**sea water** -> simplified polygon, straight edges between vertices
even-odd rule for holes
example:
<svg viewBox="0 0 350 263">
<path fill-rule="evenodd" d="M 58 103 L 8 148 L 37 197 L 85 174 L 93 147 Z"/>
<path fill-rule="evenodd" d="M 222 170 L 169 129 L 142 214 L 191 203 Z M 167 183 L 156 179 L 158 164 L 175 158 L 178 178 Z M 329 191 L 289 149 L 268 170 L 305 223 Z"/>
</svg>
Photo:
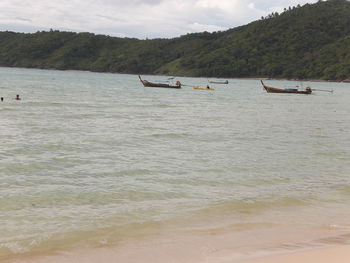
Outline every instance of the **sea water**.
<svg viewBox="0 0 350 263">
<path fill-rule="evenodd" d="M 176 78 L 186 85 L 182 89 L 144 88 L 135 75 L 129 75 L 66 71 L 0 68 L 0 96 L 5 98 L 0 104 L 0 258 L 29 253 L 85 246 L 112 245 L 125 240 L 156 236 L 160 231 L 209 230 L 216 226 L 231 232 L 276 226 L 292 227 L 302 226 L 307 229 L 337 227 L 346 232 L 349 228 L 350 174 L 350 84 L 321 82 L 265 81 L 267 85 L 280 88 L 310 85 L 314 89 L 334 90 L 333 93 L 316 91 L 311 95 L 281 94 L 266 94 L 258 80 L 229 79 L 229 85 L 209 84 L 216 90 L 193 90 L 192 85 L 205 87 L 208 83 L 206 78 Z M 166 76 L 141 76 L 150 81 L 166 81 Z M 13 100 L 17 93 L 23 100 Z"/>
</svg>

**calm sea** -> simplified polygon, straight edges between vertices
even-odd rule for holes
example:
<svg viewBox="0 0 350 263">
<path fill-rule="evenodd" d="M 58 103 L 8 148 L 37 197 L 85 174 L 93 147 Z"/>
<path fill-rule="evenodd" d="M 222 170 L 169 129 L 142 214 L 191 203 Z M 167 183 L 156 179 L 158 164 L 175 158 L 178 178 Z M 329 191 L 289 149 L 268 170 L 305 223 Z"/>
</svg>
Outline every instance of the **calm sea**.
<svg viewBox="0 0 350 263">
<path fill-rule="evenodd" d="M 159 232 L 206 229 L 231 225 L 229 231 L 252 231 L 257 228 L 301 226 L 312 230 L 334 227 L 346 232 L 350 227 L 350 135 L 350 84 L 340 83 L 266 81 L 267 85 L 277 87 L 310 86 L 315 89 L 335 90 L 333 93 L 315 92 L 311 95 L 268 94 L 263 91 L 258 80 L 229 79 L 229 85 L 211 85 L 215 91 L 193 90 L 190 85 L 206 87 L 207 78 L 177 78 L 187 86 L 180 89 L 143 88 L 136 75 L 127 75 L 81 72 L 0 68 L 0 96 L 5 98 L 0 104 L 0 258 L 35 251 L 39 252 L 54 249 L 67 249 L 84 245 L 93 246 L 114 244 L 129 239 L 158 235 Z M 166 80 L 161 76 L 143 76 L 146 80 L 155 81 Z M 17 93 L 22 101 L 13 100 Z"/>
</svg>

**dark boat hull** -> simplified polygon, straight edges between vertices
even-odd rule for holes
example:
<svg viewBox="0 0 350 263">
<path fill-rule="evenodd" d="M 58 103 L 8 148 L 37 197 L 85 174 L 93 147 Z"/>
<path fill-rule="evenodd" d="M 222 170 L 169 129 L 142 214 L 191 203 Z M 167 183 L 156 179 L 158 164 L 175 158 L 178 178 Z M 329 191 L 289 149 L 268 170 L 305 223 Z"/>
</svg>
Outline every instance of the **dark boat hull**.
<svg viewBox="0 0 350 263">
<path fill-rule="evenodd" d="M 158 83 L 153 83 L 146 80 L 142 80 L 140 76 L 139 77 L 140 81 L 143 85 L 144 87 L 148 87 L 165 88 L 172 88 L 179 89 L 181 88 L 181 84 L 179 85 L 173 85 Z"/>
<path fill-rule="evenodd" d="M 298 94 L 311 94 L 312 92 L 312 90 L 310 89 L 303 90 L 291 89 L 283 89 L 275 88 L 267 86 L 261 81 L 262 84 L 264 89 L 269 93 L 281 93 Z"/>
</svg>

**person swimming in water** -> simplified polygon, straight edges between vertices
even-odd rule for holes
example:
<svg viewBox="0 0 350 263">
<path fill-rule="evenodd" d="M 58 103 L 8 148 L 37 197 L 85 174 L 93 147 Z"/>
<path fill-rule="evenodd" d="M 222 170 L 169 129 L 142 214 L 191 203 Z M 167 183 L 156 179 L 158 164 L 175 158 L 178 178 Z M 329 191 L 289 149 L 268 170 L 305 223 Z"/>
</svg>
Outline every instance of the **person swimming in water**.
<svg viewBox="0 0 350 263">
<path fill-rule="evenodd" d="M 17 94 L 15 98 L 15 100 L 21 100 L 21 99 L 18 94 Z"/>
</svg>

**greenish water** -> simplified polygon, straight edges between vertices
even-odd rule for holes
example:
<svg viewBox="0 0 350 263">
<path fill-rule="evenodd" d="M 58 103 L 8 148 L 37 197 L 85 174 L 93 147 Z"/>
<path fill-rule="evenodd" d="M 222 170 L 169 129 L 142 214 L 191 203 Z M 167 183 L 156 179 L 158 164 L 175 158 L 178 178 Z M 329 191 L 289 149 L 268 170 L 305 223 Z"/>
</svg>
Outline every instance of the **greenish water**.
<svg viewBox="0 0 350 263">
<path fill-rule="evenodd" d="M 180 90 L 142 87 L 136 75 L 129 75 L 0 68 L 0 94 L 5 100 L 0 103 L 0 258 L 27 252 L 88 245 L 106 245 L 132 238 L 156 235 L 159 231 L 201 227 L 210 229 L 214 221 L 249 227 L 249 223 L 262 225 L 281 224 L 281 219 L 288 224 L 306 224 L 311 228 L 321 228 L 327 225 L 336 225 L 345 230 L 350 226 L 347 222 L 350 214 L 344 209 L 350 201 L 350 84 L 338 83 L 306 83 L 316 89 L 334 89 L 334 93 L 316 92 L 312 95 L 268 94 L 263 91 L 258 80 L 231 80 L 229 85 L 211 85 L 216 91 L 198 91 L 186 86 Z M 192 78 L 179 78 L 184 84 L 206 86 L 208 79 Z M 270 86 L 280 87 L 301 85 L 297 82 L 265 81 Z M 159 76 L 143 76 L 148 80 L 160 80 L 166 78 Z M 14 101 L 15 94 L 20 94 L 22 101 Z M 305 218 L 312 218 L 305 223 Z"/>
</svg>

